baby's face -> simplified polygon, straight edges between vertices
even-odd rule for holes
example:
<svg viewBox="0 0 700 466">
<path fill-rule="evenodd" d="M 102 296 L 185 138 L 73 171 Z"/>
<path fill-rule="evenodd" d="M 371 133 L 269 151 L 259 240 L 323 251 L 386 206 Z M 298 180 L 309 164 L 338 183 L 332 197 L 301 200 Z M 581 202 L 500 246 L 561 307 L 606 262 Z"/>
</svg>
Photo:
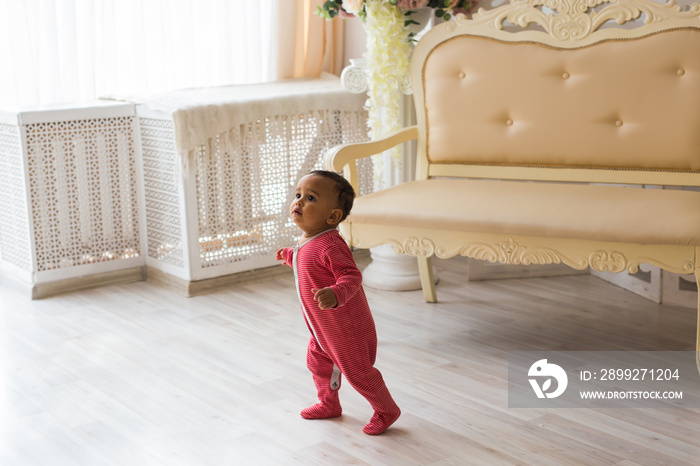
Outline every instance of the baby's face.
<svg viewBox="0 0 700 466">
<path fill-rule="evenodd" d="M 290 215 L 295 224 L 309 237 L 336 226 L 343 212 L 338 208 L 338 195 L 333 181 L 320 175 L 307 175 L 300 180 L 296 189 L 295 198 L 290 207 Z"/>
</svg>

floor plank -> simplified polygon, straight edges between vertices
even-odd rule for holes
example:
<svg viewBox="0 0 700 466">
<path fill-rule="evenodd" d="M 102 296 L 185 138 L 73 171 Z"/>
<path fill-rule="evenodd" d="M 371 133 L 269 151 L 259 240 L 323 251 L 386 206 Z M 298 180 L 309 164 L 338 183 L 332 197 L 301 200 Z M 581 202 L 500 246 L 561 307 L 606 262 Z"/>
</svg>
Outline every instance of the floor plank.
<svg viewBox="0 0 700 466">
<path fill-rule="evenodd" d="M 421 291 L 400 293 L 365 289 L 379 330 L 378 366 L 404 414 L 382 437 L 365 436 L 360 430 L 372 415 L 370 406 L 346 383 L 340 392 L 345 414 L 341 418 L 323 421 L 304 421 L 297 412 L 315 400 L 313 385 L 304 363 L 308 331 L 303 323 L 291 275 L 237 284 L 229 289 L 188 299 L 146 282 L 84 290 L 32 302 L 6 278 L 0 278 L 0 464 L 11 466 L 40 465 L 207 465 L 240 464 L 360 465 L 571 464 L 601 465 L 700 464 L 700 409 L 512 409 L 507 407 L 507 357 L 510 350 L 694 350 L 696 310 L 657 305 L 589 275 L 468 282 L 463 258 L 435 262 L 440 271 L 437 304 L 423 303 Z"/>
</svg>

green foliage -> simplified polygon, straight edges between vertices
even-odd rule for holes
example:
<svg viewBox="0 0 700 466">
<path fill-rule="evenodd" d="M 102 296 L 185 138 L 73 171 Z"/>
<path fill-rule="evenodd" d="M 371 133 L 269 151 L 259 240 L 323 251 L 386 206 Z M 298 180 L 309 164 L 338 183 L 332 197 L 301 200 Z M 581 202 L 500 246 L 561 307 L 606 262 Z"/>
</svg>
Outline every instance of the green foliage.
<svg viewBox="0 0 700 466">
<path fill-rule="evenodd" d="M 326 0 L 322 6 L 317 6 L 316 14 L 319 16 L 329 20 L 339 16 L 342 9 L 342 0 Z M 452 0 L 430 0 L 426 6 L 433 9 L 436 17 L 446 20 L 450 20 L 453 16 L 451 7 Z M 474 0 L 459 0 L 454 7 L 468 10 L 471 6 Z M 418 23 L 409 17 L 416 12 L 412 10 L 408 10 L 403 13 L 408 19 L 403 23 L 407 26 Z M 357 15 L 364 20 L 366 16 L 366 12 L 364 8 Z M 398 0 L 384 0 L 392 5 L 397 5 Z"/>
<path fill-rule="evenodd" d="M 341 8 L 342 0 L 328 0 L 324 2 L 323 6 L 317 6 L 316 14 L 319 16 L 329 20 L 339 15 L 339 12 Z"/>
</svg>

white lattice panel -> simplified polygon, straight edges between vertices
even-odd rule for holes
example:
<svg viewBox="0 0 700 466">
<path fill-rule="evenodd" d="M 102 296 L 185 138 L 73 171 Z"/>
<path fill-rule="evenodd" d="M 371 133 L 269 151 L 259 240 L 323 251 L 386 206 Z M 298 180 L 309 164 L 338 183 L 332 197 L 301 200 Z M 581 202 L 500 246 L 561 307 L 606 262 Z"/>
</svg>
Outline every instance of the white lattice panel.
<svg viewBox="0 0 700 466">
<path fill-rule="evenodd" d="M 203 145 L 197 153 L 196 178 L 201 267 L 205 268 L 268 257 L 281 247 L 291 244 L 300 233 L 289 217 L 288 208 L 292 201 L 293 188 L 300 177 L 312 170 L 321 168 L 322 162 L 320 157 L 328 148 L 341 143 L 359 141 L 366 137 L 366 132 L 355 116 L 347 112 L 334 114 L 312 114 L 281 117 L 246 125 L 242 131 L 231 132 L 232 139 L 222 146 L 219 137 L 211 150 Z"/>
<path fill-rule="evenodd" d="M 698 288 L 694 275 L 683 275 L 673 274 L 662 270 L 662 303 L 664 304 L 683 307 L 694 308 L 698 305 Z"/>
<path fill-rule="evenodd" d="M 175 135 L 173 121 L 147 118 L 140 118 L 140 125 L 143 163 L 147 245 L 147 256 L 163 265 L 176 268 L 172 272 L 180 276 L 184 273 L 185 261 L 183 251 L 184 236 L 182 221 L 184 214 L 181 209 L 181 185 L 179 175 L 179 165 L 174 139 Z"/>
<path fill-rule="evenodd" d="M 88 108 L 27 112 L 15 114 L 17 125 L 2 125 L 0 165 L 3 205 L 0 230 L 3 260 L 30 271 L 32 283 L 37 284 L 143 265 L 140 210 L 140 154 L 136 139 L 134 110 L 132 105 L 108 105 Z"/>
<path fill-rule="evenodd" d="M 19 127 L 15 125 L 0 124 L 0 258 L 3 262 L 18 267 L 28 281 L 32 270 L 32 264 L 29 233 L 29 226 L 24 168 Z"/>
<path fill-rule="evenodd" d="M 289 218 L 288 210 L 297 180 L 309 171 L 322 167 L 322 155 L 328 148 L 341 143 L 367 140 L 366 117 L 365 112 L 335 111 L 316 111 L 293 115 L 275 116 L 242 125 L 210 139 L 188 154 L 177 156 L 173 124 L 167 115 L 157 118 L 154 112 L 141 109 L 141 137 L 143 146 L 149 264 L 187 280 L 201 280 L 276 264 L 274 254 L 279 248 L 293 243 L 300 233 Z M 374 181 L 371 161 L 367 160 L 360 169 L 361 193 L 371 192 Z M 177 157 L 186 157 L 179 165 Z M 182 166 L 181 179 L 176 179 Z"/>
</svg>

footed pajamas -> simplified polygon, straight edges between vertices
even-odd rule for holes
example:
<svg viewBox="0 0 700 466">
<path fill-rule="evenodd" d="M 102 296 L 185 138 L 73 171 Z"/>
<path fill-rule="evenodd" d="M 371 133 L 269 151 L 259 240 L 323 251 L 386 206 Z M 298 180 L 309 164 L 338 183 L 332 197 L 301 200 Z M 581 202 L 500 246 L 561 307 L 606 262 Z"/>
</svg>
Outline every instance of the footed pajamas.
<svg viewBox="0 0 700 466">
<path fill-rule="evenodd" d="M 296 285 L 307 325 L 311 333 L 307 353 L 307 367 L 311 371 L 320 403 L 301 412 L 303 417 L 312 418 L 335 417 L 342 413 L 337 390 L 340 386 L 341 372 L 354 389 L 367 399 L 375 413 L 370 423 L 365 426 L 364 431 L 369 434 L 380 434 L 399 417 L 400 411 L 390 394 L 379 370 L 374 367 L 377 345 L 377 339 L 374 321 L 362 287 L 362 276 L 354 261 L 350 250 L 338 231 L 334 229 L 322 232 L 296 247 L 283 249 L 282 254 L 285 263 L 294 268 Z M 338 304 L 333 309 L 320 310 L 311 289 L 320 290 L 329 286 L 335 294 Z"/>
</svg>

